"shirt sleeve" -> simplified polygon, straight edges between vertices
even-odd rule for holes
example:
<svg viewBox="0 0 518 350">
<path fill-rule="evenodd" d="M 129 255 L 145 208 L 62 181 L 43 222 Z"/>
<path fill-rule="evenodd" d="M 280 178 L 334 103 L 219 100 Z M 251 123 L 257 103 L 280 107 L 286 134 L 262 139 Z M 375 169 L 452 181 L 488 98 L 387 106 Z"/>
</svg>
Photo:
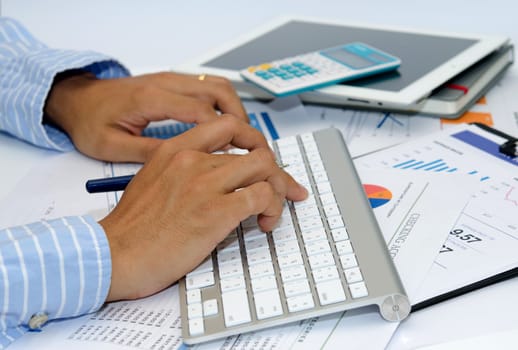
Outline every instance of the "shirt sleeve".
<svg viewBox="0 0 518 350">
<path fill-rule="evenodd" d="M 102 54 L 90 51 L 80 51 L 53 49 L 46 46 L 29 33 L 24 27 L 14 20 L 6 17 L 0 17 L 0 130 L 40 147 L 61 151 L 71 151 L 74 147 L 67 135 L 59 130 L 43 123 L 43 115 L 44 105 L 54 79 L 57 74 L 68 70 L 79 69 L 93 73 L 97 78 L 106 79 L 124 77 L 129 75 L 129 71 L 116 61 L 109 57 Z"/>
<path fill-rule="evenodd" d="M 109 291 L 111 276 L 111 259 L 108 241 L 102 228 L 92 217 L 67 217 L 50 221 L 43 221 L 23 226 L 0 229 L 0 349 L 4 348 L 28 330 L 37 328 L 48 320 L 71 317 L 95 311 L 103 305 Z M 73 145 L 65 133 L 42 122 L 44 104 L 55 76 L 59 73 L 73 69 L 80 69 L 93 73 L 97 78 L 104 79 L 128 76 L 129 72 L 115 60 L 99 53 L 52 49 L 37 40 L 22 26 L 14 20 L 0 16 L 0 130 L 40 147 L 61 151 L 73 150 Z"/>
<path fill-rule="evenodd" d="M 0 230 L 0 349 L 6 347 L 30 329 L 39 328 L 47 320 L 71 317 L 95 311 L 103 305 L 109 291 L 111 275 L 111 260 L 108 240 L 102 228 L 91 216 L 67 217 Z"/>
</svg>

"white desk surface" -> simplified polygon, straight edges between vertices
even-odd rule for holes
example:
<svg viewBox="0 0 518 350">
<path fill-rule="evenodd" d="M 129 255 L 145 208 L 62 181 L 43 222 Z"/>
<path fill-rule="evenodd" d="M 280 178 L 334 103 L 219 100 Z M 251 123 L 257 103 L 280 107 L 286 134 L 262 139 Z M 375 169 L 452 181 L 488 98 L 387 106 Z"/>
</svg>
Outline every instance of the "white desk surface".
<svg viewBox="0 0 518 350">
<path fill-rule="evenodd" d="M 194 58 L 280 15 L 290 14 L 341 20 L 454 32 L 467 32 L 508 35 L 514 42 L 518 42 L 518 28 L 515 21 L 518 10 L 518 2 L 511 0 L 482 1 L 478 0 L 391 0 L 352 1 L 266 0 L 254 2 L 229 0 L 165 1 L 91 0 L 87 2 L 60 0 L 1 0 L 1 15 L 14 17 L 21 21 L 40 39 L 50 46 L 77 49 L 92 49 L 114 56 L 134 71 L 146 71 L 166 69 Z M 484 336 L 486 347 L 490 341 L 498 348 L 518 337 L 501 337 L 502 332 L 508 335 L 510 330 L 518 331 L 518 307 L 515 300 L 518 293 L 518 278 L 480 290 L 416 313 L 403 322 L 389 345 L 390 349 L 412 348 L 480 336 Z M 0 183 L 0 198 L 2 198 L 45 152 L 0 134 L 0 158 L 3 164 L 2 179 Z M 469 342 L 452 343 L 461 346 Z M 476 341 L 468 343 L 471 349 Z"/>
</svg>

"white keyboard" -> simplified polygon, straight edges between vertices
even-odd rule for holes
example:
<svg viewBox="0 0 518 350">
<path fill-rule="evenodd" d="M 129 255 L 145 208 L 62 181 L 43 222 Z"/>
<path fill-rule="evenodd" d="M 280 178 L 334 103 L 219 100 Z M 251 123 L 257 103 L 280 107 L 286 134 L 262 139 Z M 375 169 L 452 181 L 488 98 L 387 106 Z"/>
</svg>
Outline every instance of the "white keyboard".
<svg viewBox="0 0 518 350">
<path fill-rule="evenodd" d="M 282 216 L 276 228 L 270 233 L 261 232 L 254 217 L 247 219 L 226 238 L 205 261 L 180 281 L 180 294 L 182 317 L 182 331 L 185 344 L 193 344 L 243 332 L 251 331 L 308 318 L 368 305 L 377 304 L 383 317 L 391 321 L 401 320 L 410 313 L 410 305 L 391 259 L 340 132 L 334 128 L 277 140 L 273 146 L 286 171 L 309 190 L 310 196 L 303 202 L 286 202 Z"/>
</svg>

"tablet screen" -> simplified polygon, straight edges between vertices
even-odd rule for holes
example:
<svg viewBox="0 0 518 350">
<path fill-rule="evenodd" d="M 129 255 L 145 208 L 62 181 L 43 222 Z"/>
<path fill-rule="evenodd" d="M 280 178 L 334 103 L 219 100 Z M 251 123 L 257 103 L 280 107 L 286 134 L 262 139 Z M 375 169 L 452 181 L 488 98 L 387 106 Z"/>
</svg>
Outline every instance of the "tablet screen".
<svg viewBox="0 0 518 350">
<path fill-rule="evenodd" d="M 202 64 L 208 67 L 231 70 L 239 70 L 257 64 L 328 48 L 352 42 L 360 41 L 380 49 L 400 58 L 402 63 L 398 70 L 370 77 L 347 82 L 346 85 L 395 92 L 400 91 L 469 47 L 477 43 L 477 40 L 406 32 L 392 31 L 299 21 L 290 21 L 234 49 Z"/>
</svg>

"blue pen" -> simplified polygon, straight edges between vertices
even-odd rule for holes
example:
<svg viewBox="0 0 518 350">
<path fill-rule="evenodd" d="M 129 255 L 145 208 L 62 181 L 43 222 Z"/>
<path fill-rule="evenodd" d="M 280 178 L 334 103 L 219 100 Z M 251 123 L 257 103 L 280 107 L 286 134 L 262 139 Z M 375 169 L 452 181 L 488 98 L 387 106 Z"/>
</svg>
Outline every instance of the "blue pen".
<svg viewBox="0 0 518 350">
<path fill-rule="evenodd" d="M 108 178 L 93 179 L 86 182 L 86 188 L 87 192 L 91 193 L 95 193 L 115 191 L 120 191 L 125 189 L 128 184 L 135 175 L 127 175 L 125 176 L 120 176 Z"/>
</svg>

